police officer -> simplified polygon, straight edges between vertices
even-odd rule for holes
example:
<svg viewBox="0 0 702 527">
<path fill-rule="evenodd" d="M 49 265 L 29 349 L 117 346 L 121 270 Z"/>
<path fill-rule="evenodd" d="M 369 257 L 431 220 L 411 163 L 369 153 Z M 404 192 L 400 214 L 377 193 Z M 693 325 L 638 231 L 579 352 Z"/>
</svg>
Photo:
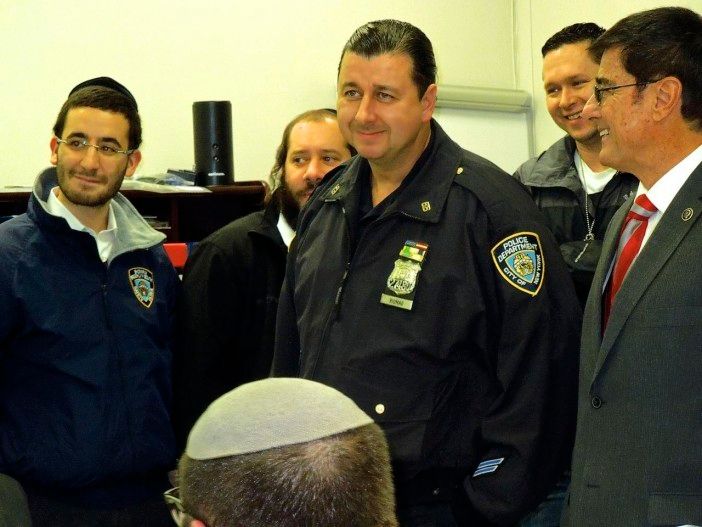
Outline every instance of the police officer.
<svg viewBox="0 0 702 527">
<path fill-rule="evenodd" d="M 545 496 L 567 463 L 573 433 L 577 345 L 580 311 L 572 284 L 555 242 L 526 191 L 514 180 L 490 162 L 458 147 L 432 118 L 437 94 L 435 62 L 431 43 L 420 30 L 405 22 L 386 20 L 368 23 L 356 30 L 344 48 L 338 72 L 338 119 L 343 135 L 360 152 L 349 163 L 329 173 L 302 213 L 281 299 L 273 375 L 298 375 L 325 383 L 347 394 L 379 423 L 388 436 L 393 464 L 401 525 L 511 525 Z"/>
</svg>

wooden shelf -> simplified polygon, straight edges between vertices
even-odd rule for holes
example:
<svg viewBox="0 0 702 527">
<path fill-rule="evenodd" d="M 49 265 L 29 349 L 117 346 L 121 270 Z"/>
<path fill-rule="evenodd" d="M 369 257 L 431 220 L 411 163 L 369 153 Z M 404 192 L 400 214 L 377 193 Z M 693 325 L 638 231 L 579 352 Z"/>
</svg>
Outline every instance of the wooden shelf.
<svg viewBox="0 0 702 527">
<path fill-rule="evenodd" d="M 232 221 L 262 208 L 269 189 L 268 185 L 262 181 L 236 182 L 231 185 L 207 187 L 213 192 L 203 193 L 184 192 L 164 193 L 136 190 L 125 190 L 121 191 L 132 203 L 142 215 L 156 217 L 159 221 L 168 222 L 169 228 L 160 229 L 167 237 L 167 242 L 187 242 L 198 241 Z M 0 216 L 20 214 L 25 213 L 30 194 L 29 190 L 19 192 L 0 192 Z"/>
</svg>

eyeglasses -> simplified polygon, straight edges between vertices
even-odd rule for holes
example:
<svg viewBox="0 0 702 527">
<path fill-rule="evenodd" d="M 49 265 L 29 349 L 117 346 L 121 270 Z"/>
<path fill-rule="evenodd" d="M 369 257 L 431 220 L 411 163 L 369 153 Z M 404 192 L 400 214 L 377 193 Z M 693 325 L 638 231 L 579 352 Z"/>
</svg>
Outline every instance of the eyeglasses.
<svg viewBox="0 0 702 527">
<path fill-rule="evenodd" d="M 636 86 L 645 86 L 657 82 L 661 79 L 647 81 L 613 86 L 601 87 L 595 84 L 594 91 L 594 96 L 596 101 L 598 105 L 601 105 L 603 98 L 603 92 L 611 91 L 622 88 Z"/>
<path fill-rule="evenodd" d="M 182 502 L 179 496 L 179 487 L 176 486 L 164 492 L 163 496 L 164 500 L 168 507 L 174 522 L 180 527 L 182 526 L 185 512 L 183 508 Z"/>
<path fill-rule="evenodd" d="M 122 150 L 108 144 L 103 144 L 95 145 L 91 144 L 85 139 L 74 138 L 69 140 L 64 140 L 60 138 L 56 137 L 57 142 L 60 144 L 64 144 L 72 151 L 78 153 L 85 152 L 88 147 L 95 148 L 99 155 L 105 157 L 112 157 L 118 154 L 130 155 L 135 151 L 134 149 Z"/>
</svg>

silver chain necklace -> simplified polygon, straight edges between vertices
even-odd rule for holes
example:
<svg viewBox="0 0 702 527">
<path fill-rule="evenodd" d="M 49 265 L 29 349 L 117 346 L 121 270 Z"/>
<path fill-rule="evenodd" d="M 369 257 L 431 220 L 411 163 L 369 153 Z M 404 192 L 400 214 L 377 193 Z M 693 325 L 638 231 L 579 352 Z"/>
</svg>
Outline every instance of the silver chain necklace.
<svg viewBox="0 0 702 527">
<path fill-rule="evenodd" d="M 581 251 L 573 261 L 578 262 L 585 252 L 590 244 L 595 238 L 593 233 L 595 222 L 595 218 L 593 214 L 592 221 L 590 219 L 589 206 L 588 204 L 589 198 L 587 190 L 587 186 L 585 172 L 581 156 L 578 153 L 578 159 L 580 167 L 580 172 L 582 179 L 585 209 L 585 217 L 587 229 L 587 233 L 583 241 L 586 242 Z"/>
<path fill-rule="evenodd" d="M 587 185 L 584 167 L 582 159 L 578 153 L 578 158 L 583 185 L 584 196 L 585 212 L 585 217 L 587 229 L 587 233 L 583 241 L 591 242 L 590 241 L 594 240 L 594 236 L 593 232 L 595 223 L 595 217 L 593 214 L 591 222 L 588 201 L 589 203 L 589 196 L 587 190 Z"/>
</svg>

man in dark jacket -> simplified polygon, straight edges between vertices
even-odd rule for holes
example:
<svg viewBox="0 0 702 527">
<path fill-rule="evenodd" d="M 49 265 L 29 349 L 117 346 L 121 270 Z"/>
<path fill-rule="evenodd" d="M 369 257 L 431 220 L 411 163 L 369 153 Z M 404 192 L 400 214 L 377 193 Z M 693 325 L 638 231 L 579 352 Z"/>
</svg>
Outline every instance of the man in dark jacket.
<svg viewBox="0 0 702 527">
<path fill-rule="evenodd" d="M 271 174 L 271 182 L 275 189 L 265 209 L 234 221 L 203 240 L 189 259 L 184 270 L 183 296 L 179 311 L 179 334 L 175 368 L 176 425 L 179 442 L 183 442 L 195 421 L 211 401 L 239 385 L 268 376 L 271 365 L 278 299 L 283 279 L 288 247 L 294 235 L 299 211 L 323 176 L 330 170 L 351 157 L 352 151 L 342 136 L 333 110 L 321 109 L 304 112 L 286 125 Z"/>
<path fill-rule="evenodd" d="M 169 525 L 158 496 L 168 484 L 166 473 L 175 463 L 175 445 L 169 416 L 171 385 L 171 331 L 178 278 L 161 245 L 165 236 L 152 229 L 118 190 L 124 177 L 133 174 L 140 160 L 141 126 L 136 102 L 126 87 L 107 77 L 84 82 L 73 89 L 58 115 L 50 145 L 52 167 L 38 177 L 26 213 L 0 225 L 0 470 L 25 486 L 34 526 Z"/>
<path fill-rule="evenodd" d="M 563 28 L 548 39 L 542 48 L 543 62 L 543 79 L 547 108 L 553 120 L 567 135 L 540 155 L 527 161 L 513 175 L 527 186 L 534 200 L 545 216 L 571 272 L 581 306 L 585 305 L 606 228 L 615 212 L 637 188 L 638 181 L 633 175 L 619 172 L 601 164 L 598 157 L 601 146 L 600 134 L 594 124 L 581 117 L 582 108 L 592 94 L 598 65 L 588 52 L 588 48 L 605 30 L 593 23 L 578 23 Z"/>
<path fill-rule="evenodd" d="M 490 162 L 458 147 L 432 118 L 437 93 L 435 60 L 430 40 L 419 29 L 402 21 L 386 20 L 367 23 L 356 31 L 343 49 L 338 76 L 338 114 L 341 131 L 360 154 L 331 173 L 302 212 L 295 246 L 291 251 L 279 309 L 273 372 L 277 376 L 299 375 L 332 386 L 349 396 L 385 430 L 392 453 L 400 525 L 512 525 L 545 496 L 567 463 L 573 434 L 577 365 L 576 345 L 581 314 L 573 288 L 553 237 L 523 187 Z"/>
</svg>

